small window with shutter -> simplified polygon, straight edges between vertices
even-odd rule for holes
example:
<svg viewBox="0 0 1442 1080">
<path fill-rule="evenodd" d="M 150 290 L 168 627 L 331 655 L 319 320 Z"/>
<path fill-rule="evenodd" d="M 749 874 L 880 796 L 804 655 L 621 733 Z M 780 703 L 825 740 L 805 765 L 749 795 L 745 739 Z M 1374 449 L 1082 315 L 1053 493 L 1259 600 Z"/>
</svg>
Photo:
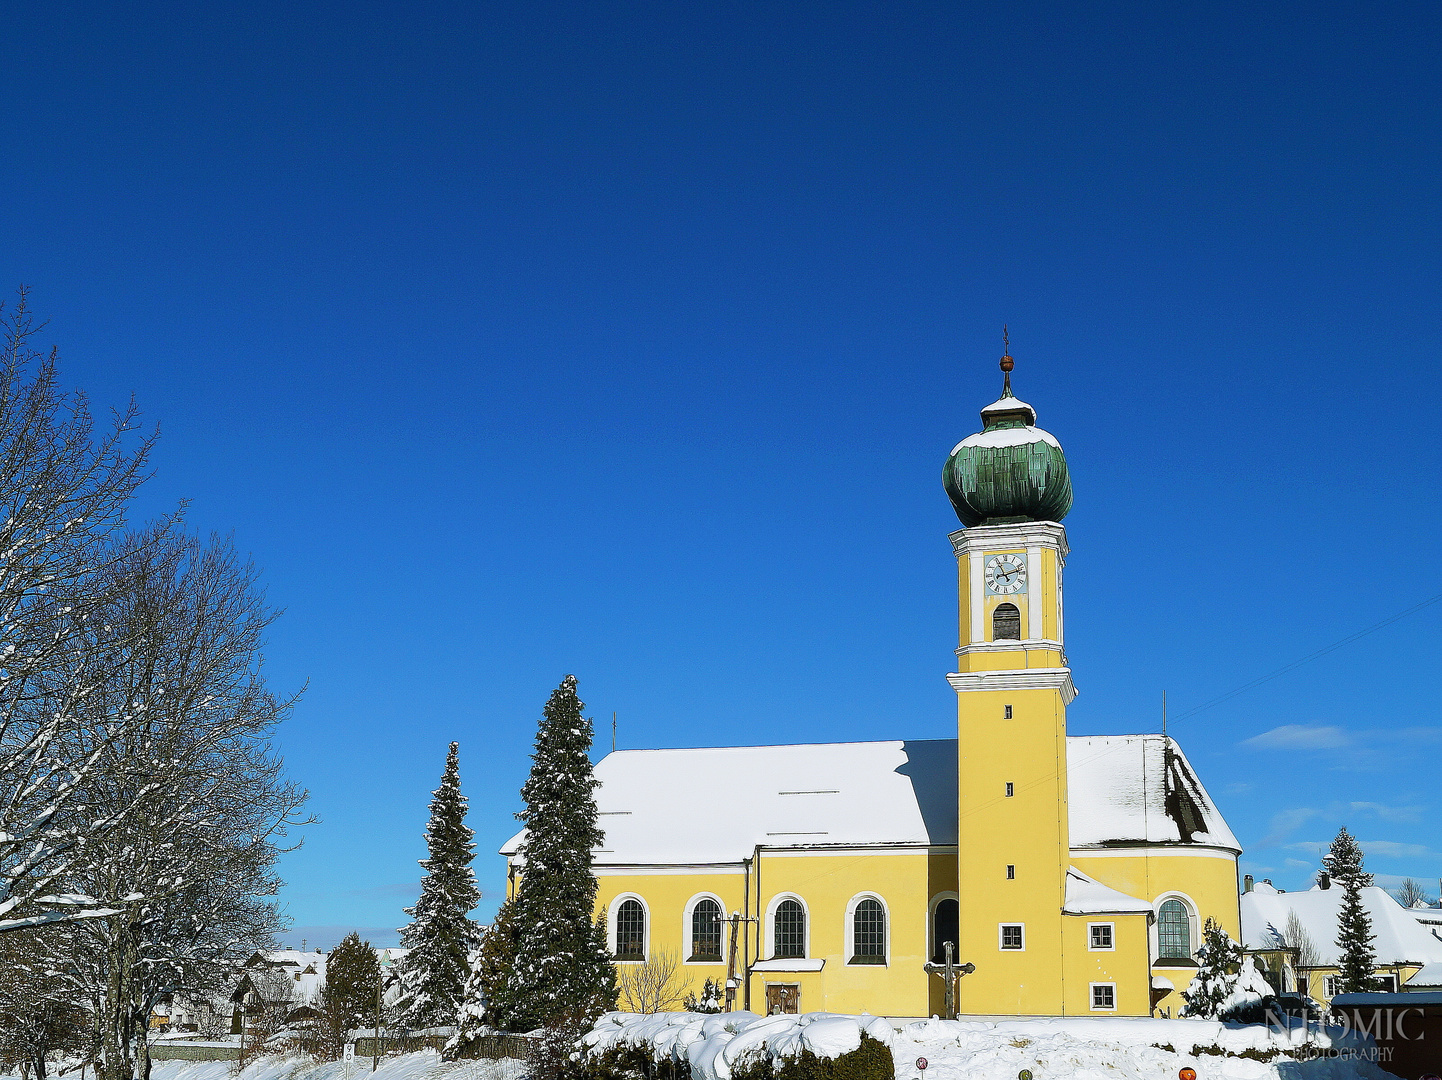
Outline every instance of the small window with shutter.
<svg viewBox="0 0 1442 1080">
<path fill-rule="evenodd" d="M 1020 611 L 1016 605 L 1009 603 L 1002 603 L 996 607 L 993 613 L 993 640 L 1020 640 Z"/>
</svg>

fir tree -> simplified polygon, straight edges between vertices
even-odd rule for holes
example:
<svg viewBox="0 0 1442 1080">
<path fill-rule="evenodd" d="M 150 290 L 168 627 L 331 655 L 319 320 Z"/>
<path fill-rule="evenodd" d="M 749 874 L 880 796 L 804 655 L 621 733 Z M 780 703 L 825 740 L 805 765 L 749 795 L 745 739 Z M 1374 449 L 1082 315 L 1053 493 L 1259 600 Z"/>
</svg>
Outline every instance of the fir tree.
<svg viewBox="0 0 1442 1080">
<path fill-rule="evenodd" d="M 1215 1019 L 1226 1020 L 1263 1002 L 1275 993 L 1251 960 L 1246 958 L 1242 946 L 1234 941 L 1214 919 L 1209 918 L 1205 924 L 1203 946 L 1197 951 L 1198 973 L 1182 994 L 1185 1004 L 1179 1014 L 1183 1018 Z"/>
<path fill-rule="evenodd" d="M 1180 1017 L 1211 1019 L 1216 1017 L 1223 1004 L 1232 994 L 1243 957 L 1243 950 L 1215 920 L 1209 918 L 1205 925 L 1202 947 L 1197 950 L 1198 973 L 1182 994 L 1186 1003 L 1180 1013 Z"/>
<path fill-rule="evenodd" d="M 458 743 L 451 742 L 440 786 L 433 794 L 426 834 L 429 856 L 419 864 L 426 870 L 417 904 L 405 911 L 413 919 L 402 931 L 401 942 L 409 951 L 401 964 L 403 1022 L 407 1027 L 420 1028 L 455 1025 L 469 971 L 469 957 L 478 940 L 477 928 L 467 915 L 481 899 L 470 864 L 474 857 L 471 829 L 464 824 L 468 800 L 461 794 L 458 766 Z"/>
<path fill-rule="evenodd" d="M 1337 980 L 1339 993 L 1365 992 L 1377 988 L 1373 973 L 1376 966 L 1373 929 L 1370 917 L 1362 903 L 1361 889 L 1372 884 L 1373 876 L 1363 871 L 1363 851 L 1344 826 L 1339 832 L 1323 861 L 1326 871 L 1343 891 L 1336 942 L 1340 952 L 1340 970 Z"/>
<path fill-rule="evenodd" d="M 458 1015 L 458 1031 L 446 1046 L 445 1057 L 449 1060 L 473 1056 L 477 1039 L 504 1025 L 502 1018 L 513 1012 L 509 994 L 518 943 L 514 900 L 509 899 L 501 905 L 491 926 L 485 930 L 479 947 L 472 958 L 471 969 Z"/>
<path fill-rule="evenodd" d="M 334 1021 L 341 1030 L 367 1026 L 374 1021 L 376 990 L 381 978 L 380 963 L 369 941 L 362 941 L 358 933 L 352 932 L 341 941 L 326 959 L 325 982 L 328 1011 L 334 1012 Z"/>
<path fill-rule="evenodd" d="M 614 1006 L 616 995 L 615 971 L 607 951 L 604 923 L 591 920 L 598 886 L 591 870 L 592 851 L 602 840 L 594 797 L 596 784 L 588 756 L 593 736 L 591 721 L 583 717 L 574 676 L 568 675 L 547 701 L 536 739 L 531 772 L 521 792 L 526 808 L 517 815 L 528 831 L 519 851 L 523 871 L 516 899 L 517 949 L 513 972 L 497 1016 L 511 1030 L 527 1030 L 566 1018 L 594 1017 Z"/>
</svg>

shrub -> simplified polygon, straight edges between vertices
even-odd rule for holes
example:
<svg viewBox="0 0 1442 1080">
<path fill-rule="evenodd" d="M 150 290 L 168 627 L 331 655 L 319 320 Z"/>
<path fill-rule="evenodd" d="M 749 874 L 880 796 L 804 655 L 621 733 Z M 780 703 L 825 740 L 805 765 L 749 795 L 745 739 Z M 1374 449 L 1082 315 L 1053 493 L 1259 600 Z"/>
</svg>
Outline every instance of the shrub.
<svg viewBox="0 0 1442 1080">
<path fill-rule="evenodd" d="M 833 1059 L 820 1057 L 805 1049 L 800 1056 L 774 1060 L 765 1054 L 735 1065 L 732 1070 L 733 1080 L 893 1080 L 895 1067 L 890 1048 L 863 1032 L 860 1047 L 856 1050 Z"/>
</svg>

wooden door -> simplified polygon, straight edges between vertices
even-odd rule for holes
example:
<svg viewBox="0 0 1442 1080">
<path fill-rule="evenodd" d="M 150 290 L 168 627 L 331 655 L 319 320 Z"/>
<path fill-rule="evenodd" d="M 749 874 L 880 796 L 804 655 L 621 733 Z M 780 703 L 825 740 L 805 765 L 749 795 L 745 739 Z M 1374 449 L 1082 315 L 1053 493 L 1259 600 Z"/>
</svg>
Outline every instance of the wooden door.
<svg viewBox="0 0 1442 1080">
<path fill-rule="evenodd" d="M 767 1014 L 772 1015 L 780 1013 L 793 1014 L 799 1013 L 799 984 L 792 983 L 786 984 L 766 983 Z"/>
</svg>

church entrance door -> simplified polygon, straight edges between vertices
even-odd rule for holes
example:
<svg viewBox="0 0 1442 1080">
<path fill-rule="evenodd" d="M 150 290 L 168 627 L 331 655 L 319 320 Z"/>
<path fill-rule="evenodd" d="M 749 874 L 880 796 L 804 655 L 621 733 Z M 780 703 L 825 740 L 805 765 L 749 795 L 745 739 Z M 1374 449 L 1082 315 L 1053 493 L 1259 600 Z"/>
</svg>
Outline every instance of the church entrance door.
<svg viewBox="0 0 1442 1080">
<path fill-rule="evenodd" d="M 786 984 L 766 983 L 767 1014 L 772 1015 L 780 1013 L 793 1014 L 799 1013 L 799 1005 L 800 989 L 799 984 L 792 983 Z"/>
</svg>

